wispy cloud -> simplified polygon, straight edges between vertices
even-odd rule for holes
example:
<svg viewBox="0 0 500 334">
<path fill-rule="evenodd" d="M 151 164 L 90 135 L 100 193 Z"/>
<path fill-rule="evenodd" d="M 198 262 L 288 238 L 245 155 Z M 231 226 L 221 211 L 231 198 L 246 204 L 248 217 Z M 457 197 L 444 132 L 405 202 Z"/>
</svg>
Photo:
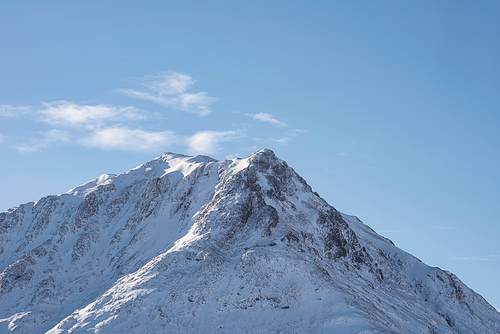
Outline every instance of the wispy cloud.
<svg viewBox="0 0 500 334">
<path fill-rule="evenodd" d="M 329 173 L 334 174 L 335 174 L 335 172 L 331 170 L 326 167 L 325 166 L 324 170 Z"/>
<path fill-rule="evenodd" d="M 0 116 L 9 117 L 17 117 L 31 112 L 31 108 L 27 106 L 15 106 L 3 104 L 4 105 L 0 105 Z"/>
<path fill-rule="evenodd" d="M 211 112 L 210 105 L 218 99 L 209 96 L 207 92 L 190 93 L 186 92 L 197 82 L 193 78 L 188 75 L 176 72 L 161 72 L 154 75 L 147 76 L 141 79 L 142 85 L 146 90 L 136 90 L 123 88 L 118 90 L 118 92 L 132 98 L 147 100 L 151 101 L 163 106 L 196 114 L 200 116 L 208 116 Z"/>
<path fill-rule="evenodd" d="M 244 132 L 240 130 L 235 131 L 201 131 L 196 133 L 192 136 L 187 139 L 188 150 L 190 154 L 211 154 L 217 152 L 219 149 L 219 143 L 232 140 L 244 136 Z"/>
<path fill-rule="evenodd" d="M 168 129 L 162 128 L 160 122 L 148 122 L 156 114 L 130 106 L 119 106 L 108 104 L 84 103 L 61 100 L 41 103 L 36 106 L 26 106 L 0 105 L 0 117 L 19 117 L 37 123 L 36 130 L 45 127 L 46 132 L 36 132 L 33 138 L 22 135 L 4 136 L 0 133 L 0 143 L 22 152 L 33 152 L 42 151 L 61 144 L 82 146 L 95 149 L 137 152 L 151 152 L 175 149 L 186 150 L 192 154 L 213 154 L 221 150 L 225 143 L 246 136 L 247 131 L 241 124 L 237 130 L 235 124 L 229 131 L 199 131 L 181 135 Z M 176 72 L 162 72 L 139 79 L 141 89 L 118 89 L 119 92 L 130 97 L 152 101 L 165 106 L 203 116 L 211 114 L 210 105 L 217 100 L 204 92 L 190 92 L 196 82 L 191 76 Z M 271 124 L 284 130 L 275 129 L 273 135 L 262 138 L 251 137 L 252 144 L 247 141 L 243 146 L 254 145 L 258 140 L 261 148 L 263 143 L 286 145 L 296 137 L 308 131 L 296 129 L 290 130 L 283 128 L 288 125 L 270 113 L 244 114 L 257 121 Z M 254 129 L 259 130 L 256 125 Z"/>
<path fill-rule="evenodd" d="M 245 113 L 244 115 L 251 117 L 252 119 L 272 124 L 276 126 L 285 127 L 287 124 L 284 122 L 280 121 L 273 116 L 272 114 L 260 112 L 260 113 L 255 114 Z"/>
<path fill-rule="evenodd" d="M 126 124 L 137 126 L 137 121 L 143 121 L 149 119 L 152 113 L 130 106 L 123 107 L 102 104 L 98 105 L 84 104 L 66 101 L 56 101 L 48 103 L 41 103 L 41 107 L 18 107 L 6 105 L 2 105 L 1 111 L 3 116 L 13 117 L 21 113 L 28 114 L 33 121 L 45 123 L 55 127 L 48 132 L 42 133 L 36 138 L 32 138 L 21 144 L 12 144 L 13 148 L 24 153 L 42 151 L 60 143 L 76 144 L 106 150 L 120 150 L 142 152 L 159 151 L 174 144 L 179 142 L 178 138 L 172 131 L 148 131 L 127 128 Z M 71 134 L 64 129 L 71 128 Z"/>
<path fill-rule="evenodd" d="M 284 138 L 274 139 L 273 137 L 273 141 L 275 141 L 277 143 L 284 145 L 288 144 L 292 139 L 291 137 L 282 137 Z"/>
<path fill-rule="evenodd" d="M 278 139 L 274 138 L 271 138 L 272 141 L 284 145 L 288 144 L 291 141 L 296 137 L 304 133 L 307 133 L 307 131 L 303 130 L 296 129 L 288 131 L 284 137 Z"/>
<path fill-rule="evenodd" d="M 156 152 L 163 151 L 170 147 L 177 144 L 181 141 L 177 135 L 171 131 L 146 131 L 138 129 L 132 129 L 117 127 L 109 127 L 92 132 L 87 136 L 82 138 L 78 141 L 81 145 L 94 148 L 98 148 L 104 150 L 116 150 L 136 152 Z"/>
<path fill-rule="evenodd" d="M 32 121 L 44 123 L 54 128 L 46 132 L 40 132 L 36 138 L 31 138 L 21 143 L 13 143 L 11 147 L 23 153 L 28 153 L 42 151 L 62 143 L 82 146 L 110 151 L 114 150 L 134 152 L 158 152 L 177 147 L 181 147 L 194 154 L 211 154 L 218 151 L 222 143 L 244 136 L 246 132 L 242 130 L 222 131 L 199 131 L 191 136 L 181 136 L 170 130 L 144 130 L 138 127 L 138 121 L 145 121 L 152 117 L 152 113 L 130 106 L 122 107 L 101 104 L 97 105 L 84 104 L 66 101 L 56 101 L 48 103 L 41 103 L 41 107 L 18 107 L 6 105 L 2 105 L 1 116 L 12 117 L 27 114 Z M 178 80 L 163 89 L 173 93 L 183 91 L 192 83 L 184 77 L 184 81 Z M 0 134 L 0 143 L 6 142 L 6 136 Z M 9 138 L 9 142 L 16 141 L 16 138 Z"/>
<path fill-rule="evenodd" d="M 41 151 L 51 147 L 55 144 L 60 143 L 65 143 L 69 142 L 70 138 L 70 134 L 68 132 L 55 129 L 49 131 L 41 134 L 40 138 L 34 138 L 30 139 L 28 143 L 20 144 L 13 147 L 21 153 L 29 153 Z"/>
<path fill-rule="evenodd" d="M 87 105 L 64 101 L 55 101 L 50 103 L 42 103 L 43 108 L 36 112 L 39 116 L 39 120 L 54 125 L 66 127 L 84 127 L 92 129 L 102 127 L 107 121 L 118 120 L 143 120 L 147 118 L 144 111 L 138 109 L 130 106 L 126 107 L 119 107 L 111 105 Z"/>
</svg>

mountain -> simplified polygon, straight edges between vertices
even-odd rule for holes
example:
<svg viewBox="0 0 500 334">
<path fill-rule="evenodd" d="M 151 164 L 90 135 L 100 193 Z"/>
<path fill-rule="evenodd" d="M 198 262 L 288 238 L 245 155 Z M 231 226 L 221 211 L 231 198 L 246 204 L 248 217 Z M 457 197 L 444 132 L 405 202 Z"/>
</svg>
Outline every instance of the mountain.
<svg viewBox="0 0 500 334">
<path fill-rule="evenodd" d="M 120 175 L 103 175 L 62 195 L 45 197 L 34 203 L 23 204 L 0 214 L 0 333 L 244 333 L 500 333 L 500 314 L 479 295 L 466 286 L 452 273 L 426 265 L 375 232 L 356 217 L 342 214 L 323 200 L 293 169 L 267 149 L 253 153 L 248 158 L 219 161 L 205 156 L 191 157 L 179 154 L 168 153 Z"/>
</svg>

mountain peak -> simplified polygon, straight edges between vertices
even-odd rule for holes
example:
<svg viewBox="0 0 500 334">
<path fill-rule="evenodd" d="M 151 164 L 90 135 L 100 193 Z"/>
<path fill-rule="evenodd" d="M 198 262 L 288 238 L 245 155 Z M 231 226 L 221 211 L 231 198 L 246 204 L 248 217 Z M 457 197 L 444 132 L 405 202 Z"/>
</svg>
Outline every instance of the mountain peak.
<svg viewBox="0 0 500 334">
<path fill-rule="evenodd" d="M 161 160 L 182 159 L 188 159 L 184 161 L 193 162 L 210 162 L 217 161 L 217 160 L 211 157 L 205 155 L 201 155 L 191 156 L 178 153 L 168 152 L 164 152 L 164 153 L 155 159 L 154 160 L 158 159 Z"/>
<path fill-rule="evenodd" d="M 281 161 L 281 160 L 277 158 L 275 154 L 272 150 L 266 148 L 261 150 L 256 151 L 249 156 L 248 159 L 249 161 L 253 161 L 268 160 L 266 161 L 273 160 L 277 160 Z"/>
<path fill-rule="evenodd" d="M 219 161 L 206 156 L 190 156 L 168 152 L 121 175 L 104 175 L 59 196 L 47 196 L 34 203 L 24 204 L 0 214 L 0 332 L 47 333 L 144 333 L 187 332 L 229 333 L 242 332 L 445 333 L 500 332 L 500 314 L 480 296 L 466 286 L 453 274 L 428 266 L 396 247 L 353 216 L 342 214 L 318 196 L 295 171 L 268 149 L 253 152 L 248 158 Z"/>
</svg>

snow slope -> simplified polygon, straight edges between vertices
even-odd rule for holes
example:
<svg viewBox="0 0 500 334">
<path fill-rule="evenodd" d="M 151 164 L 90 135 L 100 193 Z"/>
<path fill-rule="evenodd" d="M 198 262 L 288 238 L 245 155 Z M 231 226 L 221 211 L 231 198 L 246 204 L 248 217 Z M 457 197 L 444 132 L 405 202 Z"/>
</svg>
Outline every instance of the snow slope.
<svg viewBox="0 0 500 334">
<path fill-rule="evenodd" d="M 369 228 L 355 217 L 340 213 L 313 192 L 304 180 L 270 150 L 254 152 L 249 158 L 219 161 L 203 156 L 191 157 L 169 152 L 121 175 L 103 175 L 62 195 L 45 197 L 35 203 L 27 203 L 0 214 L 0 333 L 164 333 L 168 332 L 209 333 L 408 333 L 500 333 L 500 314 L 479 295 L 467 287 L 453 274 L 424 264 Z"/>
</svg>

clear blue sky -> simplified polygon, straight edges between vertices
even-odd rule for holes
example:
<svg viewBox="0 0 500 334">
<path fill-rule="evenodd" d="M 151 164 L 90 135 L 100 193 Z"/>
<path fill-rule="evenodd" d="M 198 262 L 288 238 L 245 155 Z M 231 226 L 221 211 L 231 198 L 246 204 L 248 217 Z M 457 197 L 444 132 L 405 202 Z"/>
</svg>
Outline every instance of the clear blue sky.
<svg viewBox="0 0 500 334">
<path fill-rule="evenodd" d="M 258 149 L 271 148 L 309 182 L 315 190 L 340 211 L 354 215 L 428 264 L 451 271 L 500 310 L 500 246 L 500 174 L 500 3 L 496 1 L 84 1 L 23 1 L 0 1 L 0 211 L 51 194 L 60 194 L 103 173 L 121 173 L 168 151 L 190 154 L 204 153 L 219 159 L 238 156 L 243 157 Z"/>
</svg>

